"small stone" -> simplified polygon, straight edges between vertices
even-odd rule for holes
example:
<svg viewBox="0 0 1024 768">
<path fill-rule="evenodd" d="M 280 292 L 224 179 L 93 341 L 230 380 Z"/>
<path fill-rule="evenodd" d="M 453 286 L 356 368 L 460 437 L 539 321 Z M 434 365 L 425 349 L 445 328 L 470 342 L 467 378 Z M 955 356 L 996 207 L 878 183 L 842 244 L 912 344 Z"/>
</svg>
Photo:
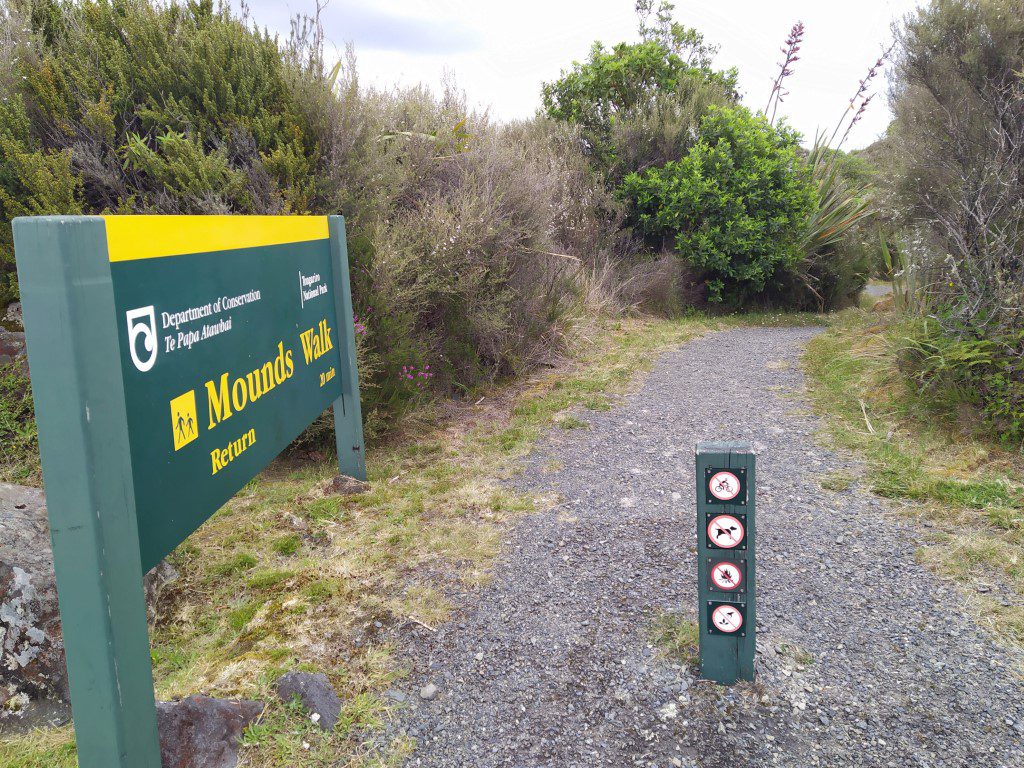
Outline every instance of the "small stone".
<svg viewBox="0 0 1024 768">
<path fill-rule="evenodd" d="M 324 489 L 327 492 L 342 495 L 350 495 L 364 493 L 370 491 L 370 484 L 345 475 L 339 474 L 328 481 Z"/>
<path fill-rule="evenodd" d="M 282 701 L 286 703 L 297 697 L 309 713 L 318 715 L 318 719 L 313 720 L 321 730 L 328 731 L 332 730 L 338 721 L 341 709 L 341 702 L 325 674 L 321 673 L 288 672 L 279 679 L 277 686 L 277 692 Z"/>
<path fill-rule="evenodd" d="M 431 683 L 421 688 L 419 695 L 421 699 L 428 701 L 432 700 L 437 696 L 438 690 L 437 685 Z"/>
<path fill-rule="evenodd" d="M 678 714 L 678 706 L 676 702 L 670 701 L 661 706 L 657 711 L 659 718 L 667 721 L 676 718 Z"/>
<path fill-rule="evenodd" d="M 201 696 L 192 696 L 180 701 L 156 703 L 162 768 L 235 768 L 237 764 L 237 752 L 245 728 L 262 713 L 265 704 L 254 701 L 230 701 Z"/>
</svg>

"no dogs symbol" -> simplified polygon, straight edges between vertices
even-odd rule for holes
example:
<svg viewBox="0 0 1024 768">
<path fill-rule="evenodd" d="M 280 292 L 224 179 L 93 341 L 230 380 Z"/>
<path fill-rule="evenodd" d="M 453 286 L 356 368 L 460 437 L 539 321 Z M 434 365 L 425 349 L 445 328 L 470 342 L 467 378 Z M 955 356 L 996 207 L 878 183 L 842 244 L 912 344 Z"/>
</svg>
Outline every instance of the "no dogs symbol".
<svg viewBox="0 0 1024 768">
<path fill-rule="evenodd" d="M 737 498 L 743 490 L 743 485 L 737 474 L 731 471 L 720 470 L 712 474 L 708 482 L 708 490 L 712 497 L 719 502 L 728 502 Z"/>
<path fill-rule="evenodd" d="M 743 542 L 745 535 L 744 525 L 738 517 L 730 515 L 717 515 L 710 520 L 707 530 L 709 544 L 720 549 L 732 549 L 737 547 Z"/>
<path fill-rule="evenodd" d="M 742 572 L 740 568 L 735 562 L 723 561 L 714 564 L 711 569 L 710 576 L 713 585 L 718 589 L 724 591 L 734 591 L 739 589 L 742 584 L 743 578 Z"/>
<path fill-rule="evenodd" d="M 746 634 L 742 631 L 744 624 L 744 611 L 742 605 L 727 603 L 712 604 L 710 612 L 708 630 L 714 634 Z"/>
</svg>

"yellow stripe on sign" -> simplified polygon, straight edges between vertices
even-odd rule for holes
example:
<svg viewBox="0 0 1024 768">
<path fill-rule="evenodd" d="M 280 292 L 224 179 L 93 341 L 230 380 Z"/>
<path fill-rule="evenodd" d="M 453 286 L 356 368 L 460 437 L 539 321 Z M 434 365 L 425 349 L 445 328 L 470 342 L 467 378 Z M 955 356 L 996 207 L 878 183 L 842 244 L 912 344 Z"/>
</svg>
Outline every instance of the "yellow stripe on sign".
<svg viewBox="0 0 1024 768">
<path fill-rule="evenodd" d="M 219 251 L 328 239 L 328 218 L 324 216 L 205 216 L 139 215 L 135 216 L 103 216 L 106 228 L 109 262 L 115 262 Z"/>
</svg>

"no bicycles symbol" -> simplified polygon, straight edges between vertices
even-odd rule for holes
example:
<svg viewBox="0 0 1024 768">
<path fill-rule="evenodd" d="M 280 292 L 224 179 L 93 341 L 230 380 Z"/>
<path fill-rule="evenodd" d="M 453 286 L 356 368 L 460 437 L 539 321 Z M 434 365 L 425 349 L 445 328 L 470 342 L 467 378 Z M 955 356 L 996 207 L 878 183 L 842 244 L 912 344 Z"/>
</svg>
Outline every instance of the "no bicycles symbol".
<svg viewBox="0 0 1024 768">
<path fill-rule="evenodd" d="M 709 482 L 709 491 L 715 498 L 721 501 L 729 501 L 735 498 L 739 495 L 741 488 L 739 478 L 731 472 L 721 471 L 712 476 Z"/>
</svg>

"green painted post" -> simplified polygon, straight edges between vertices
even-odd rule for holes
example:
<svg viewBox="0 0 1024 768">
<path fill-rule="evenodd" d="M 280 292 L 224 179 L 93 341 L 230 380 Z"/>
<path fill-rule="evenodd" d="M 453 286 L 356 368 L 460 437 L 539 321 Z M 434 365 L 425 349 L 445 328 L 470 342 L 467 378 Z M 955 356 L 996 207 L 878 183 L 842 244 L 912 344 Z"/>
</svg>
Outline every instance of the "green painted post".
<svg viewBox="0 0 1024 768">
<path fill-rule="evenodd" d="M 756 545 L 755 522 L 756 457 L 748 443 L 702 443 L 696 449 L 698 599 L 701 674 L 704 678 L 723 684 L 754 679 L 754 656 L 756 641 L 756 576 L 755 559 Z"/>
<path fill-rule="evenodd" d="M 23 219 L 16 222 L 14 233 L 28 347 L 67 664 L 80 766 L 91 768 L 161 768 L 128 431 L 112 282 L 103 219 L 54 226 L 54 219 Z M 72 261 L 60 258 L 69 252 L 77 255 Z"/>
<path fill-rule="evenodd" d="M 366 468 L 356 350 L 345 224 L 343 216 L 329 216 L 329 227 L 332 258 L 334 262 L 334 293 L 339 327 L 346 329 L 340 339 L 344 346 L 340 373 L 342 393 L 333 406 L 339 469 L 342 474 L 366 481 Z"/>
</svg>

